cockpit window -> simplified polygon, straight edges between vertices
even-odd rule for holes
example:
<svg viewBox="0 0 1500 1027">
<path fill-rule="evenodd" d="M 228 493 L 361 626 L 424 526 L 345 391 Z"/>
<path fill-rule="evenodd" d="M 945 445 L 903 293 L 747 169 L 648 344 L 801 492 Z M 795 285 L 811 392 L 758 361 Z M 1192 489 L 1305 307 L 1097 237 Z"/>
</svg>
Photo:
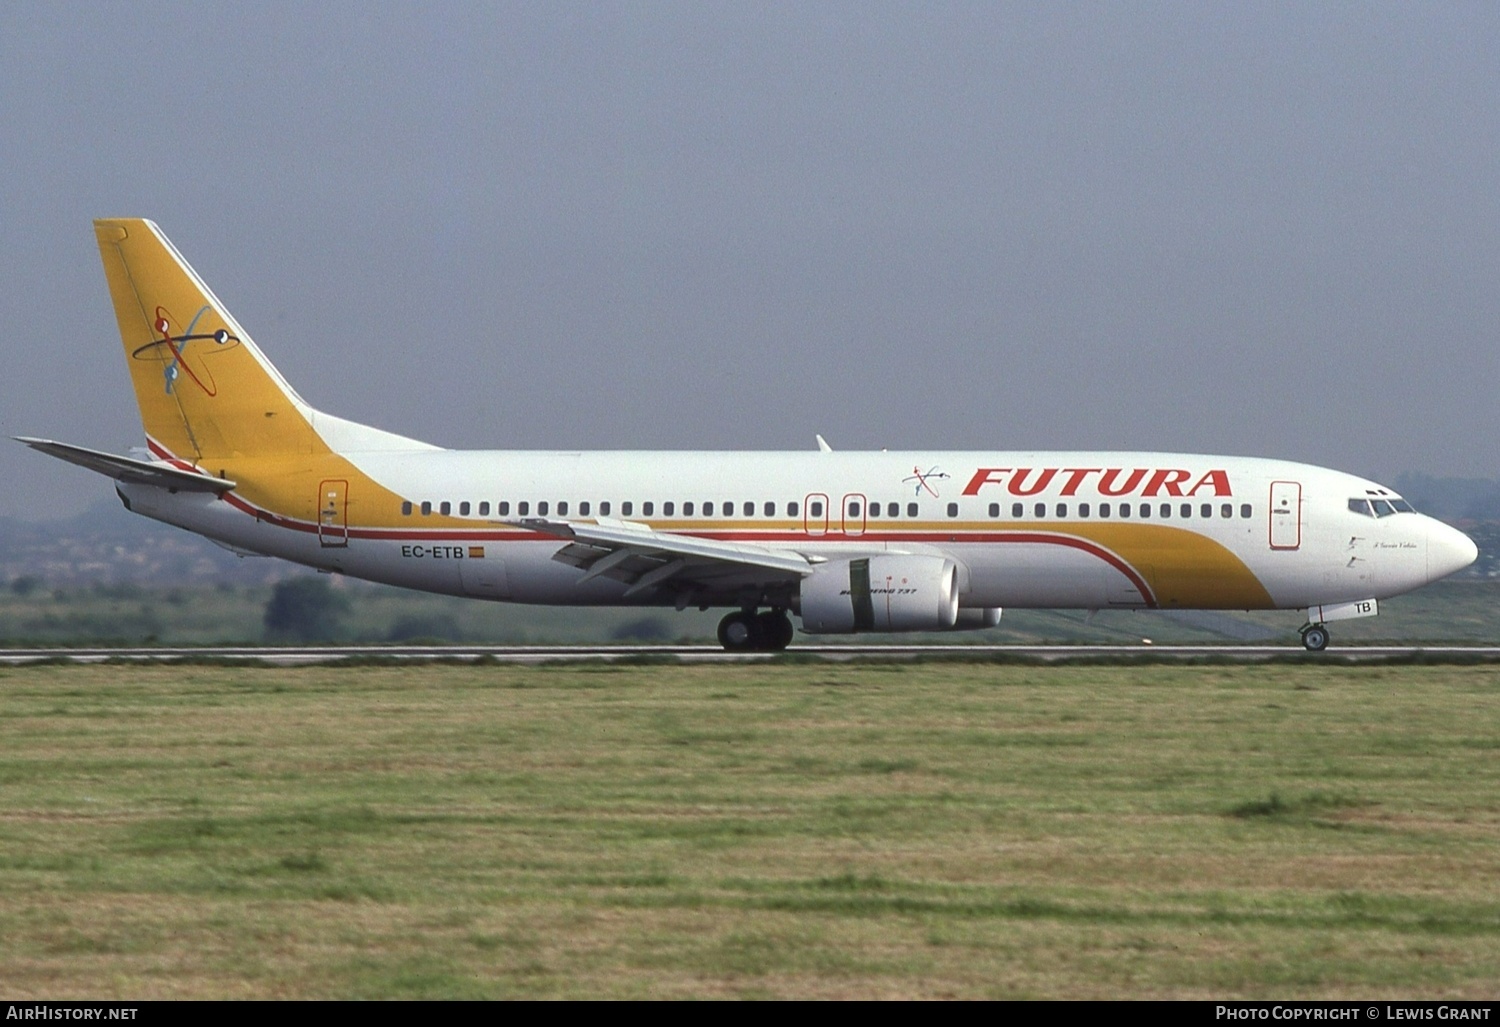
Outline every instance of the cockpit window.
<svg viewBox="0 0 1500 1027">
<path fill-rule="evenodd" d="M 1416 512 L 1410 503 L 1398 497 L 1390 496 L 1386 498 L 1368 498 L 1357 497 L 1348 499 L 1348 507 L 1350 511 L 1364 516 L 1384 517 L 1403 512 Z"/>
</svg>

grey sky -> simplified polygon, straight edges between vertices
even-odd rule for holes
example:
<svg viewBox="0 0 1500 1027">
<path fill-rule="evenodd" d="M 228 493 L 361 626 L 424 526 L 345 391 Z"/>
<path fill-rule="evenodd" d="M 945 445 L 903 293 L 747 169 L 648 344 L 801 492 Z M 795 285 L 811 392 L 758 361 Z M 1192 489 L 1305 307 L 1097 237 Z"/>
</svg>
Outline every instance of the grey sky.
<svg viewBox="0 0 1500 1027">
<path fill-rule="evenodd" d="M 122 451 L 141 437 L 89 221 L 97 215 L 155 219 L 302 394 L 321 409 L 452 447 L 809 449 L 820 431 L 838 448 L 1132 448 L 1281 455 L 1389 479 L 1401 471 L 1495 477 L 1500 339 L 1500 8 L 1492 4 L 349 4 L 290 5 L 13 3 L 0 7 L 0 210 L 5 230 L 0 315 L 10 327 L 0 429 Z M 105 480 L 10 444 L 0 446 L 0 515 L 71 514 L 110 490 Z"/>
</svg>

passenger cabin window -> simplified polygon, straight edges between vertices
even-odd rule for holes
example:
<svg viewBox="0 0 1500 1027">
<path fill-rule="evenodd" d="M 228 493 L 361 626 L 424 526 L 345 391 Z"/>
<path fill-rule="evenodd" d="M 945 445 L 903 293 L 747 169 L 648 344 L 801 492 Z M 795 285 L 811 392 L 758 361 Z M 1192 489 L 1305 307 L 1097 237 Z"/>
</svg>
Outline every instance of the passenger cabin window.
<svg viewBox="0 0 1500 1027">
<path fill-rule="evenodd" d="M 913 502 L 907 504 L 907 516 L 913 518 L 918 516 L 919 507 L 917 503 Z"/>
<path fill-rule="evenodd" d="M 432 511 L 432 505 L 430 501 L 423 501 L 420 507 L 421 515 L 426 516 L 431 515 Z"/>
<path fill-rule="evenodd" d="M 1166 503 L 1161 503 L 1159 513 L 1161 518 L 1170 518 L 1172 509 L 1170 504 Z"/>
<path fill-rule="evenodd" d="M 537 505 L 537 512 L 539 516 L 546 516 L 549 512 L 549 503 L 546 501 L 539 501 Z"/>
<path fill-rule="evenodd" d="M 1151 507 L 1149 503 L 1142 503 L 1140 506 L 1140 518 L 1149 518 L 1151 515 Z"/>
<path fill-rule="evenodd" d="M 887 504 L 886 516 L 894 518 L 900 515 L 900 503 L 892 502 Z"/>
<path fill-rule="evenodd" d="M 622 516 L 628 517 L 633 515 L 633 501 L 624 501 L 622 503 L 621 510 Z"/>
<path fill-rule="evenodd" d="M 869 508 L 868 515 L 873 518 L 878 518 L 881 514 L 881 505 L 878 503 L 870 503 Z"/>
<path fill-rule="evenodd" d="M 459 505 L 459 512 L 461 516 L 469 516 L 471 507 L 469 501 L 462 501 Z"/>
<path fill-rule="evenodd" d="M 648 501 L 643 503 L 643 516 L 650 516 L 654 515 L 654 502 Z"/>
<path fill-rule="evenodd" d="M 769 518 L 774 517 L 776 506 L 773 501 L 766 501 L 763 507 L 763 516 Z M 751 508 L 751 504 L 747 503 L 747 508 Z"/>
<path fill-rule="evenodd" d="M 860 516 L 860 504 L 857 502 L 849 502 L 847 512 L 849 517 L 854 518 Z"/>
<path fill-rule="evenodd" d="M 446 516 L 451 514 L 451 503 L 448 501 L 442 501 L 440 505 L 440 514 Z"/>
<path fill-rule="evenodd" d="M 1101 503 L 1099 506 L 1099 516 L 1102 518 L 1109 518 L 1111 515 L 1111 503 Z"/>
<path fill-rule="evenodd" d="M 507 501 L 501 501 L 497 503 L 497 513 L 501 516 L 509 516 L 510 512 L 510 503 Z"/>
<path fill-rule="evenodd" d="M 1086 518 L 1090 517 L 1090 503 L 1079 503 L 1079 516 L 1082 518 Z"/>
<path fill-rule="evenodd" d="M 1000 515 L 1000 504 L 996 503 L 990 503 L 988 509 L 988 513 L 991 518 L 998 518 Z"/>
<path fill-rule="evenodd" d="M 529 515 L 530 505 L 528 501 L 522 501 L 518 503 L 518 515 L 524 517 Z"/>
<path fill-rule="evenodd" d="M 1121 503 L 1119 507 L 1119 516 L 1122 518 L 1126 518 L 1130 517 L 1131 507 L 1129 503 Z"/>
<path fill-rule="evenodd" d="M 743 515 L 747 517 L 753 517 L 755 512 L 755 505 L 753 501 L 744 501 L 742 509 Z M 768 517 L 774 510 L 774 504 L 766 502 L 765 506 Z"/>
<path fill-rule="evenodd" d="M 1232 504 L 1221 504 L 1220 511 L 1220 516 L 1225 519 L 1233 518 L 1233 511 Z"/>
<path fill-rule="evenodd" d="M 809 505 L 809 514 L 813 517 L 819 517 L 823 515 L 823 503 L 815 501 Z"/>
<path fill-rule="evenodd" d="M 1034 504 L 1034 515 L 1039 518 L 1044 518 L 1046 515 L 1046 503 L 1038 503 Z"/>
<path fill-rule="evenodd" d="M 959 512 L 958 503 L 949 503 L 947 506 L 947 516 L 951 518 L 956 518 Z"/>
<path fill-rule="evenodd" d="M 1241 518 L 1250 518 L 1252 515 L 1252 508 L 1250 504 L 1242 504 L 1240 508 L 1240 514 Z"/>
<path fill-rule="evenodd" d="M 690 501 L 683 504 L 683 516 L 693 516 L 695 507 L 693 502 Z"/>
<path fill-rule="evenodd" d="M 403 516 L 410 516 L 413 511 L 413 504 L 409 501 L 403 501 L 401 505 L 401 512 Z"/>
<path fill-rule="evenodd" d="M 480 501 L 478 509 L 478 514 L 481 516 L 489 516 L 490 512 L 490 505 L 489 501 Z"/>
<path fill-rule="evenodd" d="M 1068 506 L 1064 503 L 1059 503 L 1056 507 L 1056 516 L 1059 518 L 1067 518 Z"/>
<path fill-rule="evenodd" d="M 591 503 L 588 501 L 581 501 L 579 505 L 579 516 L 589 516 L 591 509 Z"/>
<path fill-rule="evenodd" d="M 675 504 L 671 500 L 663 503 L 663 516 L 673 516 L 675 513 Z"/>
<path fill-rule="evenodd" d="M 1192 508 L 1190 503 L 1182 503 L 1179 512 L 1181 517 L 1185 519 L 1191 518 L 1192 514 Z"/>
<path fill-rule="evenodd" d="M 568 501 L 559 501 L 557 504 L 557 512 L 559 516 L 566 516 L 568 513 L 569 505 Z"/>
<path fill-rule="evenodd" d="M 1213 509 L 1211 504 L 1205 503 L 1200 505 L 1200 516 L 1205 519 L 1211 519 L 1213 515 Z"/>
<path fill-rule="evenodd" d="M 787 505 L 787 516 L 794 517 L 798 515 L 799 505 L 797 502 L 789 502 Z"/>
</svg>

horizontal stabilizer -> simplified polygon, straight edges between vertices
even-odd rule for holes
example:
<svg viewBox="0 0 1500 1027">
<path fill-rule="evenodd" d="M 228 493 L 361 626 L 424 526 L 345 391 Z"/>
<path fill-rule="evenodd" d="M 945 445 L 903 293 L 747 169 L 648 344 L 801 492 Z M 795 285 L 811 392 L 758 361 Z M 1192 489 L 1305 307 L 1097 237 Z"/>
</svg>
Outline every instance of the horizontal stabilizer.
<svg viewBox="0 0 1500 1027">
<path fill-rule="evenodd" d="M 123 482 L 147 485 L 179 491 L 204 492 L 222 494 L 235 488 L 235 482 L 177 468 L 162 462 L 139 460 L 54 441 L 24 437 L 14 437 L 19 441 L 39 451 Z"/>
</svg>

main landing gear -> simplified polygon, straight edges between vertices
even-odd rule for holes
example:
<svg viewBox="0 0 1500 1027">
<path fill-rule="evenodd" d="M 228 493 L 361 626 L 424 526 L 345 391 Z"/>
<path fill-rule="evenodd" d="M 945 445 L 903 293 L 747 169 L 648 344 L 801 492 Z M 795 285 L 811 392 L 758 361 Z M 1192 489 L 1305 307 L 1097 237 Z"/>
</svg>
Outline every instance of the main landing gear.
<svg viewBox="0 0 1500 1027">
<path fill-rule="evenodd" d="M 744 610 L 728 614 L 720 621 L 717 634 L 721 644 L 727 651 L 779 651 L 785 649 L 794 637 L 794 629 L 790 618 L 785 610 L 777 608 L 764 613 L 758 613 L 754 610 Z"/>
<path fill-rule="evenodd" d="M 1319 652 L 1326 648 L 1329 641 L 1329 632 L 1324 624 L 1309 624 L 1301 629 L 1302 642 L 1306 649 L 1313 652 Z"/>
</svg>

